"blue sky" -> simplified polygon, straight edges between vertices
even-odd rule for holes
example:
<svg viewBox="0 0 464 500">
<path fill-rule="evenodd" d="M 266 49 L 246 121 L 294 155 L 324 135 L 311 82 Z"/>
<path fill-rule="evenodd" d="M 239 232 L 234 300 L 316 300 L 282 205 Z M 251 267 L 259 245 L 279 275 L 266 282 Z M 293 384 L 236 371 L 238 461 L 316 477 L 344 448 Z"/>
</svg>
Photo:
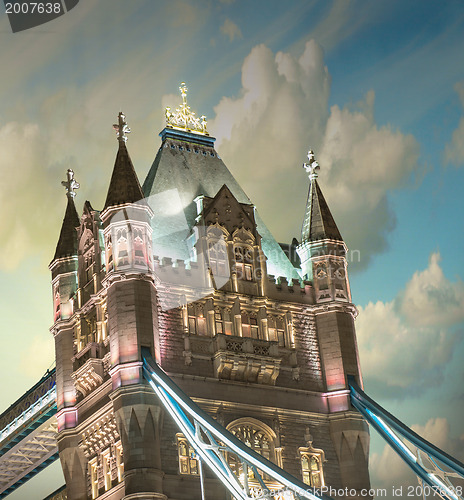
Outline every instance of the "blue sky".
<svg viewBox="0 0 464 500">
<path fill-rule="evenodd" d="M 320 184 L 349 248 L 360 251 L 361 261 L 349 265 L 353 299 L 360 311 L 357 327 L 366 390 L 388 408 L 451 453 L 462 454 L 463 370 L 464 274 L 463 254 L 464 116 L 464 7 L 461 1 L 300 1 L 182 0 L 162 1 L 82 0 L 72 11 L 51 23 L 22 33 L 12 34 L 5 14 L 0 15 L 0 92 L 0 199 L 3 212 L 0 257 L 2 344 L 8 355 L 0 367 L 1 377 L 16 381 L 1 389 L 0 406 L 5 408 L 30 387 L 53 362 L 53 342 L 48 330 L 52 320 L 48 264 L 53 255 L 66 202 L 60 182 L 70 166 L 81 186 L 76 199 L 79 210 L 88 198 L 96 209 L 102 207 L 116 152 L 112 124 L 122 108 L 133 131 L 127 145 L 142 181 L 158 149 L 165 105 L 177 106 L 179 82 L 187 81 L 190 105 L 199 114 L 206 114 L 221 157 L 258 208 L 265 222 L 280 242 L 299 235 L 308 187 L 302 164 L 310 147 L 321 165 Z M 378 440 L 373 437 L 372 476 L 375 486 L 412 481 Z"/>
</svg>

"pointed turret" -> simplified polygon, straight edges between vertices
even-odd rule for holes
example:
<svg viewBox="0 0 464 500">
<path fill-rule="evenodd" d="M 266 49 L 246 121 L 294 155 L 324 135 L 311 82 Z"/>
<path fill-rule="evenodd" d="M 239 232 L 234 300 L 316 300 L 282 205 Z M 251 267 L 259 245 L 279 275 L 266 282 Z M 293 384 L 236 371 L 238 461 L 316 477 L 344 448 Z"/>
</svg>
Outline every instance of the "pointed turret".
<svg viewBox="0 0 464 500">
<path fill-rule="evenodd" d="M 346 268 L 346 254 L 347 248 L 344 242 L 317 181 L 319 165 L 315 160 L 314 153 L 310 150 L 308 154 L 309 163 L 304 163 L 303 166 L 309 175 L 310 185 L 304 220 L 303 222 L 301 243 L 297 248 L 297 252 L 300 257 L 303 277 L 312 280 L 316 293 L 316 301 L 321 302 L 336 300 L 351 301 Z"/>
<path fill-rule="evenodd" d="M 77 238 L 76 229 L 79 225 L 79 218 L 74 204 L 75 190 L 79 188 L 79 185 L 74 178 L 74 174 L 72 170 L 68 168 L 67 173 L 67 181 L 62 181 L 62 185 L 66 187 L 67 200 L 67 206 L 60 233 L 53 260 L 73 255 L 77 255 Z"/>
<path fill-rule="evenodd" d="M 304 163 L 304 168 L 309 174 L 310 184 L 305 215 L 302 227 L 302 243 L 319 240 L 328 239 L 343 241 L 340 233 L 335 222 L 317 181 L 317 172 L 320 168 L 318 164 L 315 160 L 313 151 L 308 151 L 309 164 Z"/>
<path fill-rule="evenodd" d="M 104 208 L 115 206 L 127 203 L 134 203 L 143 199 L 143 192 L 126 146 L 127 137 L 126 133 L 130 133 L 130 129 L 127 125 L 124 114 L 121 111 L 118 116 L 118 123 L 112 126 L 116 130 L 119 146 L 109 187 Z"/>
</svg>

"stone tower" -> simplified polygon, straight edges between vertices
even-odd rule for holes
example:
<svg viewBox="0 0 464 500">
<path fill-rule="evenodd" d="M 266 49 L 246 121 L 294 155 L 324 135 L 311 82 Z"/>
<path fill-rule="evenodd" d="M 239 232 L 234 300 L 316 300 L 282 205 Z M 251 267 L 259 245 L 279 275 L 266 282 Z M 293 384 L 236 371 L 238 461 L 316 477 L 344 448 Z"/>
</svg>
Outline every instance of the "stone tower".
<svg viewBox="0 0 464 500">
<path fill-rule="evenodd" d="M 69 498 L 197 500 L 201 499 L 198 458 L 142 377 L 141 348 L 146 346 L 163 369 L 198 404 L 250 447 L 311 486 L 353 489 L 346 498 L 361 496 L 361 488 L 369 488 L 367 462 L 369 439 L 366 422 L 350 407 L 347 375 L 353 375 L 361 382 L 354 327 L 355 307 L 351 304 L 345 257 L 346 248 L 316 180 L 314 158 L 310 157 L 310 189 L 301 243 L 297 247 L 302 269 L 289 260 L 217 153 L 203 117 L 197 118 L 187 104 L 187 88 L 181 85 L 182 103 L 174 112 L 166 109 L 166 126 L 161 133 L 161 146 L 141 189 L 126 146 L 129 129 L 121 112 L 116 126 L 118 149 L 104 208 L 100 213 L 86 201 L 80 219 L 73 204 L 77 185 L 71 170 L 65 183 L 68 203 L 54 259 L 51 263 L 57 369 L 58 419 L 58 445 Z M 231 500 L 223 485 L 206 469 L 206 499 Z M 230 456 L 230 466 L 240 476 L 239 466 Z"/>
</svg>

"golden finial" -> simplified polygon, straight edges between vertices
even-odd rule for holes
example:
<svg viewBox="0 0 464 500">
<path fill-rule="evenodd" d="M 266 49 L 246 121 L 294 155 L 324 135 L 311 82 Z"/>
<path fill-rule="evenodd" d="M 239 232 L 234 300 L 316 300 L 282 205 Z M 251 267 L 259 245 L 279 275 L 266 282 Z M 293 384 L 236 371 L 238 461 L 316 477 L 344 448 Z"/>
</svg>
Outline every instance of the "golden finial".
<svg viewBox="0 0 464 500">
<path fill-rule="evenodd" d="M 196 117 L 194 112 L 189 107 L 187 101 L 187 95 L 188 89 L 185 83 L 182 82 L 179 88 L 182 98 L 182 104 L 176 109 L 174 113 L 172 112 L 170 107 L 165 107 L 166 127 L 180 130 L 184 130 L 198 134 L 204 135 L 208 135 L 206 116 L 202 115 L 200 118 Z"/>
</svg>

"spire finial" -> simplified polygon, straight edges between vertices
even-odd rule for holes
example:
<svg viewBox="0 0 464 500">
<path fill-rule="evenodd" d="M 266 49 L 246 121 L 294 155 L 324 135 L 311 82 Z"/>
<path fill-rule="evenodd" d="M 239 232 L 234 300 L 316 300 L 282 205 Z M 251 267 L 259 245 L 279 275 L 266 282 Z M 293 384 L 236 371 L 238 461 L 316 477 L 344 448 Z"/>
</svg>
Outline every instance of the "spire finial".
<svg viewBox="0 0 464 500">
<path fill-rule="evenodd" d="M 118 141 L 123 142 L 125 143 L 127 140 L 127 136 L 125 135 L 131 132 L 131 131 L 127 124 L 125 120 L 126 117 L 122 111 L 120 111 L 118 115 L 118 124 L 113 124 L 113 127 L 116 132 L 118 140 Z"/>
<path fill-rule="evenodd" d="M 307 156 L 309 163 L 305 163 L 304 162 L 303 167 L 309 175 L 309 179 L 312 181 L 318 177 L 317 171 L 321 169 L 318 163 L 315 159 L 314 151 L 310 150 L 309 149 Z"/>
<path fill-rule="evenodd" d="M 80 186 L 78 182 L 74 179 L 74 173 L 72 169 L 68 169 L 67 172 L 67 179 L 66 181 L 62 181 L 61 183 L 66 189 L 66 194 L 69 198 L 73 199 L 76 195 L 76 194 L 75 190 L 79 188 Z"/>
<path fill-rule="evenodd" d="M 208 136 L 206 116 L 203 115 L 199 118 L 195 116 L 195 112 L 191 111 L 190 107 L 187 102 L 187 95 L 188 89 L 185 83 L 183 81 L 179 88 L 182 98 L 182 104 L 176 109 L 174 113 L 172 112 L 170 107 L 165 107 L 166 125 L 167 127 L 187 131 Z"/>
</svg>

